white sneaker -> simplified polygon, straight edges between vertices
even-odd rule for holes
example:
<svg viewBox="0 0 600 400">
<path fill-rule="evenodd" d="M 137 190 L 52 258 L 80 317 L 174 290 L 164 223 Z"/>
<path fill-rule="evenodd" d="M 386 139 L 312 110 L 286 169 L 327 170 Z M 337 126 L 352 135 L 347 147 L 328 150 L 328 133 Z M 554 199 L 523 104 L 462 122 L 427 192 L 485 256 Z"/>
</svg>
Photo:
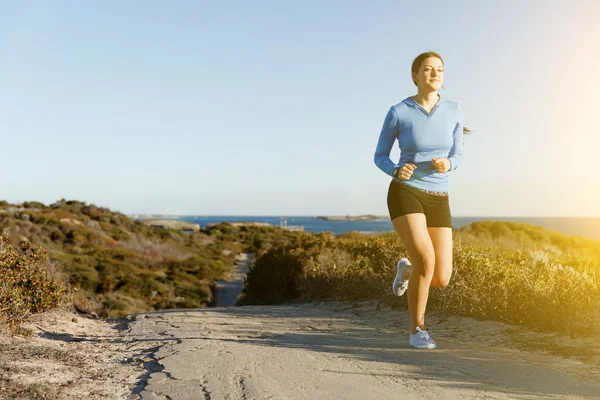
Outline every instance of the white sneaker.
<svg viewBox="0 0 600 400">
<path fill-rule="evenodd" d="M 403 273 L 404 269 L 411 265 L 410 261 L 406 258 L 401 258 L 397 263 L 397 273 L 392 286 L 393 292 L 395 294 L 398 296 L 402 296 L 408 288 L 408 280 L 404 281 L 403 277 Z"/>
<path fill-rule="evenodd" d="M 418 326 L 416 329 L 418 331 L 414 334 L 410 334 L 410 345 L 416 348 L 429 349 L 433 349 L 437 348 L 436 343 L 431 339 L 426 330 L 421 330 Z"/>
</svg>

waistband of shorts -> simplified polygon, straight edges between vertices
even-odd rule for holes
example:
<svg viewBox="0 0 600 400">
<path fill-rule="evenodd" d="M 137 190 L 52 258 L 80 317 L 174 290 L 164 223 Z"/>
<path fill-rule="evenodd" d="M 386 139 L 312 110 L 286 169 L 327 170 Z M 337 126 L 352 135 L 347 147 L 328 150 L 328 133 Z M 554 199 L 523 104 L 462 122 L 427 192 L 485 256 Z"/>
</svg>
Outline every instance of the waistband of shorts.
<svg viewBox="0 0 600 400">
<path fill-rule="evenodd" d="M 395 182 L 400 184 L 406 187 L 420 191 L 427 194 L 437 196 L 447 197 L 449 196 L 449 192 L 439 192 L 431 191 L 424 189 L 418 188 L 408 184 L 403 181 L 392 180 L 392 182 Z"/>
</svg>

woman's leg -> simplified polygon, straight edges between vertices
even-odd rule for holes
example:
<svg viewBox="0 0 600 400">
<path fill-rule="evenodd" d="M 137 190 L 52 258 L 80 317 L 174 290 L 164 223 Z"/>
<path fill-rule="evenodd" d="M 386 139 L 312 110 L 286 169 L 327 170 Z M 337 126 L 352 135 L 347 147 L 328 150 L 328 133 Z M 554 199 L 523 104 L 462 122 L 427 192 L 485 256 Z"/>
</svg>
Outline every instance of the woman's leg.
<svg viewBox="0 0 600 400">
<path fill-rule="evenodd" d="M 443 287 L 447 286 L 450 280 L 452 273 L 453 248 L 452 241 L 452 228 L 446 227 L 427 227 L 433 245 L 435 254 L 435 264 L 433 277 L 431 283 L 431 287 Z"/>
<path fill-rule="evenodd" d="M 433 245 L 435 254 L 435 264 L 433 277 L 430 286 L 433 287 L 443 287 L 447 286 L 451 278 L 452 272 L 453 250 L 453 246 L 452 242 L 453 238 L 452 233 L 452 228 L 442 227 L 427 227 Z M 409 280 L 412 272 L 412 266 L 410 266 L 403 271 L 403 280 Z"/>
<path fill-rule="evenodd" d="M 410 213 L 396 218 L 392 220 L 392 224 L 399 235 L 408 253 L 413 269 L 408 285 L 408 289 L 407 294 L 409 310 L 412 322 L 411 333 L 415 335 L 417 326 L 424 330 L 424 317 L 430 286 L 434 273 L 436 261 L 436 256 L 434 246 L 427 227 L 425 214 L 421 213 Z"/>
</svg>

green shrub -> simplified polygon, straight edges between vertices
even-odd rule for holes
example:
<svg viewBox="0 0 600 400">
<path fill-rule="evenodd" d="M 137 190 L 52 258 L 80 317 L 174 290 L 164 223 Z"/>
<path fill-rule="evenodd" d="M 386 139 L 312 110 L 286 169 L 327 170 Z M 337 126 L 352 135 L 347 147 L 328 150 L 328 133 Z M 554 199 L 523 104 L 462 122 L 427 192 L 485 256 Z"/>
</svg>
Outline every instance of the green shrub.
<svg viewBox="0 0 600 400">
<path fill-rule="evenodd" d="M 584 241 L 583 256 L 564 258 L 560 250 L 543 250 L 550 240 L 562 246 L 562 242 L 556 240 L 556 233 L 548 234 L 544 229 L 537 233 L 534 228 L 500 223 L 498 227 L 487 225 L 484 233 L 460 232 L 454 241 L 453 258 L 453 274 L 450 284 L 444 288 L 431 288 L 427 309 L 510 322 L 552 331 L 567 332 L 572 335 L 579 331 L 600 334 L 600 260 L 590 258 L 600 247 L 600 243 L 593 244 Z M 247 276 L 240 304 L 275 304 L 293 301 L 379 299 L 387 303 L 406 306 L 406 295 L 399 299 L 391 294 L 390 285 L 396 273 L 395 265 L 398 258 L 408 256 L 395 232 L 376 236 L 351 234 L 335 237 L 324 234 L 277 244 L 256 259 Z M 508 250 L 504 246 L 490 246 L 486 235 L 504 235 L 502 243 L 510 243 L 513 230 L 518 235 L 527 230 L 526 236 L 531 242 L 529 248 L 523 246 L 523 250 Z M 565 242 L 572 243 L 573 239 L 565 236 Z M 480 233 L 484 239 L 477 239 Z"/>
<path fill-rule="evenodd" d="M 225 223 L 197 232 L 187 233 L 169 229 L 156 229 L 126 216 L 92 204 L 88 205 L 79 201 L 62 199 L 49 206 L 36 202 L 25 202 L 22 206 L 0 201 L 0 207 L 22 209 L 15 212 L 0 213 L 0 230 L 9 231 L 12 240 L 26 239 L 44 249 L 63 275 L 65 282 L 74 287 L 73 304 L 77 310 L 102 316 L 117 317 L 132 313 L 172 307 L 204 307 L 212 302 L 213 280 L 229 278 L 237 253 L 252 252 L 260 256 L 274 246 L 289 243 L 305 246 L 316 243 L 312 234 L 287 231 L 276 227 L 254 226 L 237 226 Z"/>
<path fill-rule="evenodd" d="M 50 279 L 45 266 L 49 262 L 47 254 L 43 249 L 28 242 L 21 242 L 19 250 L 8 244 L 8 236 L 6 232 L 1 232 L 0 237 L 0 317 L 12 331 L 19 328 L 21 321 L 29 315 L 43 312 L 59 306 L 65 295 L 65 289 L 61 282 Z"/>
<path fill-rule="evenodd" d="M 297 284 L 297 281 L 303 269 L 304 250 L 283 245 L 275 245 L 272 249 L 257 260 L 254 266 L 247 275 L 246 280 L 247 284 L 246 289 L 251 289 L 244 292 L 244 304 L 275 304 L 296 299 L 300 294 Z"/>
</svg>

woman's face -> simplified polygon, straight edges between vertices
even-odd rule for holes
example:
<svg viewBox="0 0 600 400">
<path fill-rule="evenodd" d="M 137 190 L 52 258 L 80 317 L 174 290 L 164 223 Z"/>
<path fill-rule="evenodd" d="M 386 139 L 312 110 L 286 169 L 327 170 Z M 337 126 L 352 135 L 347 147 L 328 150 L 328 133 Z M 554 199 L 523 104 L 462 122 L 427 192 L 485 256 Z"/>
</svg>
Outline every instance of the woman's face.
<svg viewBox="0 0 600 400">
<path fill-rule="evenodd" d="M 442 61 L 436 57 L 429 57 L 423 61 L 417 74 L 412 74 L 419 88 L 427 89 L 430 91 L 437 91 L 442 87 L 444 80 L 444 67 Z"/>
</svg>

